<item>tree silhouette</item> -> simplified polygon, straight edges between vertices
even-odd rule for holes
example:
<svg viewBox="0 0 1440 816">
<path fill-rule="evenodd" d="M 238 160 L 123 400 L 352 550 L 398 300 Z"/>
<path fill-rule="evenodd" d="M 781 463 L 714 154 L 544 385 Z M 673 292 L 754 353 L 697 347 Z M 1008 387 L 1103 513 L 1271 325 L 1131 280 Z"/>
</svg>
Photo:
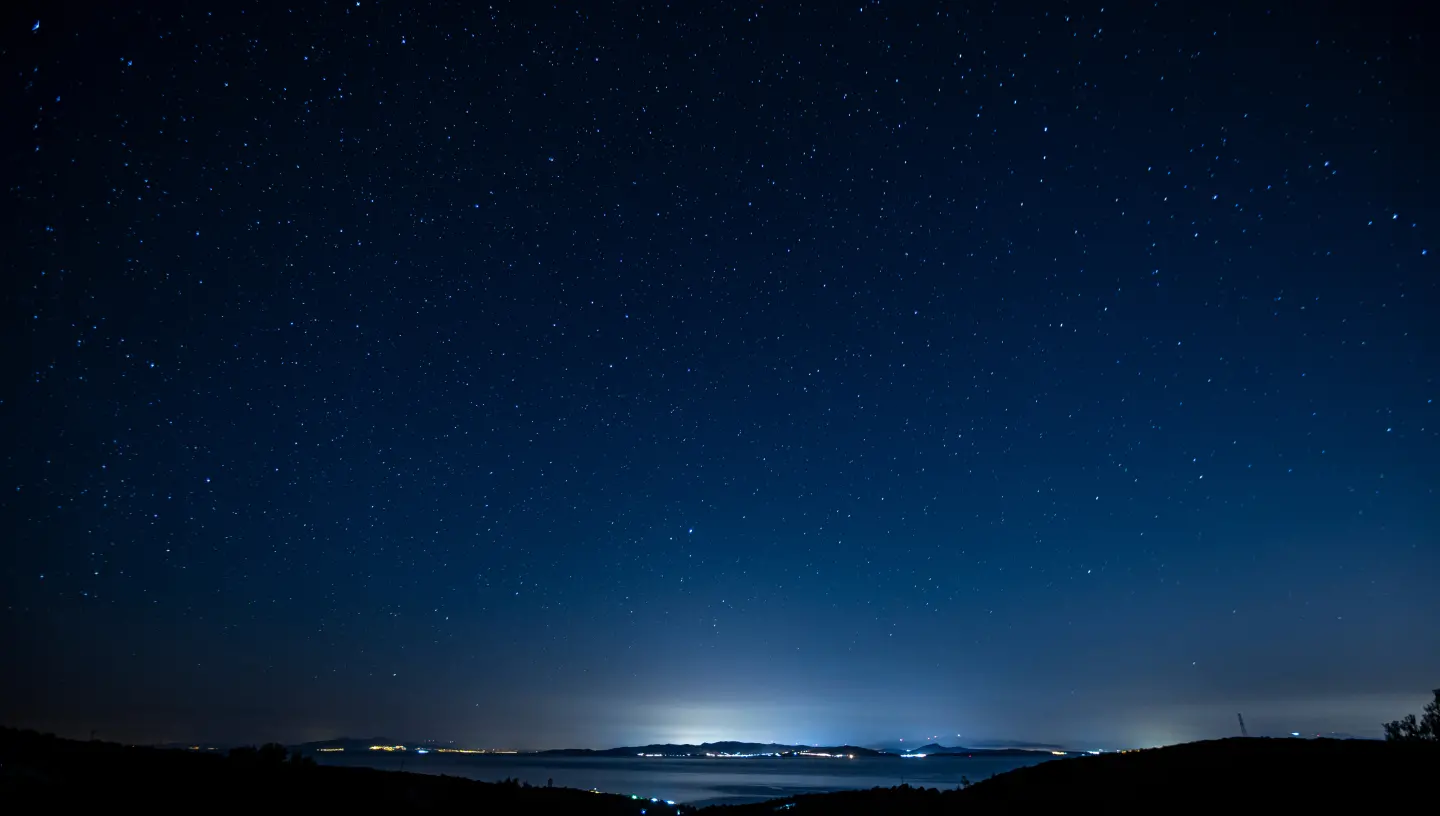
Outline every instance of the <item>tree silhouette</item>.
<svg viewBox="0 0 1440 816">
<path fill-rule="evenodd" d="M 316 763 L 313 757 L 303 755 L 300 749 L 296 748 L 290 752 L 288 761 L 292 767 L 314 767 Z"/>
<path fill-rule="evenodd" d="M 1386 741 L 1440 741 L 1440 688 L 1433 691 L 1434 699 L 1424 707 L 1422 716 L 1418 719 L 1413 713 L 1399 720 L 1389 722 L 1384 724 L 1385 737 Z"/>
<path fill-rule="evenodd" d="M 288 751 L 282 744 L 272 742 L 262 745 L 258 751 L 258 757 L 261 762 L 266 765 L 278 765 L 285 761 Z"/>
<path fill-rule="evenodd" d="M 276 743 L 268 743 L 257 748 L 253 746 L 242 746 L 230 749 L 229 758 L 238 764 L 250 766 L 276 766 L 284 763 L 289 752 L 283 745 Z"/>
</svg>

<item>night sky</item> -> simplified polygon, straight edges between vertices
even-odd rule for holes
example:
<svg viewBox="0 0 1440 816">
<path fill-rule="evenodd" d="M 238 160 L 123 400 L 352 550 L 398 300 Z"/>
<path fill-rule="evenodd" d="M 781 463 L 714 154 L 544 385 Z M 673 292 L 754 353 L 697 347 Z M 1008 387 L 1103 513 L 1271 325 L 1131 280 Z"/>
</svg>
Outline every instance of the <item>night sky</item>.
<svg viewBox="0 0 1440 816">
<path fill-rule="evenodd" d="M 123 740 L 290 740 L 379 735 L 518 749 L 702 740 L 1032 742 L 1119 748 L 1233 734 L 1241 711 L 1252 733 L 1337 732 L 1373 737 L 1440 685 L 1440 313 L 1435 39 L 1418 3 L 1186 4 L 736 3 L 345 3 L 42 4 L 3 15 L 3 488 L 0 492 L 0 723 Z"/>
</svg>

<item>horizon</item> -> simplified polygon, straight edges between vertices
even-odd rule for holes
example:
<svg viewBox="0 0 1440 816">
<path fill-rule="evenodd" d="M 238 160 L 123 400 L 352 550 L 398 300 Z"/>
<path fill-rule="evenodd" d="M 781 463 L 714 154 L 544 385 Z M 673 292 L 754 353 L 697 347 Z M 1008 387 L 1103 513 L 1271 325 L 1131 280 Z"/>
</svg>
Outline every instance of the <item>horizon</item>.
<svg viewBox="0 0 1440 816">
<path fill-rule="evenodd" d="M 572 746 L 524 749 L 493 745 L 486 746 L 436 739 L 409 740 L 390 735 L 377 735 L 366 737 L 341 736 L 298 742 L 279 742 L 295 749 L 342 743 L 357 743 L 368 748 L 355 750 L 394 752 L 402 748 L 407 752 L 430 748 L 443 748 L 494 755 L 525 755 L 572 751 L 604 752 L 635 748 L 671 747 L 682 748 L 702 748 L 721 745 L 749 745 L 772 748 L 855 748 L 897 755 L 933 747 L 949 750 L 999 751 L 1022 751 L 1040 754 L 1100 754 L 1229 739 L 1325 739 L 1379 741 L 1380 737 L 1365 737 L 1341 732 L 1313 733 L 1288 732 L 1281 734 L 1234 734 L 1146 746 L 1119 746 L 1101 749 L 1070 746 L 1052 743 L 1039 743 L 1005 740 L 964 743 L 954 740 L 948 746 L 943 738 L 915 739 L 908 748 L 901 737 L 888 742 L 869 742 L 847 741 L 820 743 L 734 739 L 709 740 L 701 743 L 642 743 L 605 746 Z M 111 739 L 97 733 L 89 739 L 126 745 L 195 750 L 227 750 L 231 748 L 266 744 L 277 740 L 254 740 L 234 742 L 196 741 L 162 741 L 147 743 Z M 78 737 L 56 734 L 60 738 L 85 741 Z"/>
<path fill-rule="evenodd" d="M 675 736 L 675 730 L 634 731 L 635 738 L 586 741 L 582 744 L 520 738 L 510 743 L 463 737 L 425 737 L 425 744 L 451 744 L 471 748 L 532 752 L 554 750 L 609 750 L 617 747 L 659 745 L 698 745 L 721 742 L 815 746 L 898 747 L 934 743 L 973 748 L 1014 748 L 1044 750 L 1110 750 L 1114 747 L 1146 748 L 1239 736 L 1235 714 L 1243 714 L 1251 736 L 1280 738 L 1299 733 L 1306 737 L 1334 735 L 1358 739 L 1377 739 L 1382 736 L 1380 724 L 1402 712 L 1420 709 L 1428 696 L 1412 693 L 1332 700 L 1286 701 L 1240 708 L 1222 703 L 1188 708 L 1189 715 L 1172 722 L 1145 721 L 1128 732 L 1139 737 L 1112 739 L 1081 733 L 1059 738 L 1018 738 L 1000 730 L 992 734 L 930 738 L 914 730 L 909 737 L 877 733 L 863 739 L 828 739 L 772 737 L 739 739 L 727 736 Z M 35 723 L 13 722 L 12 727 L 30 728 L 74 739 L 84 739 L 92 730 L 102 739 L 115 739 L 128 744 L 204 744 L 229 746 L 275 742 L 292 745 L 338 740 L 407 739 L 420 735 L 402 726 L 390 729 L 362 729 L 351 732 L 372 734 L 365 737 L 318 735 L 310 728 L 281 728 L 244 735 L 223 736 L 201 728 L 181 734 L 147 733 L 146 729 L 111 731 L 77 725 L 53 727 Z M 1355 710 L 1374 712 L 1373 728 L 1316 727 L 1355 722 Z M 840 729 L 822 729 L 830 733 L 841 733 Z"/>
<path fill-rule="evenodd" d="M 1138 723 L 1114 739 L 1098 734 L 1076 733 L 1030 738 L 999 728 L 990 733 L 955 731 L 950 743 L 972 748 L 1037 746 L 1045 750 L 1058 749 L 1080 751 L 1154 747 L 1239 736 L 1236 714 L 1241 712 L 1252 736 L 1288 737 L 1297 731 L 1305 736 L 1342 734 L 1349 738 L 1376 739 L 1381 736 L 1380 724 L 1402 712 L 1418 710 L 1428 698 L 1423 692 L 1333 699 L 1232 701 L 1182 707 L 1170 706 L 1131 710 Z M 769 736 L 735 740 L 718 731 L 703 736 L 671 728 L 630 730 L 630 738 L 617 737 L 570 742 L 523 734 L 510 741 L 460 736 L 427 738 L 427 742 L 526 752 L 575 749 L 608 750 L 617 747 L 665 744 L 696 745 L 713 742 L 749 742 L 767 744 L 868 747 L 885 745 L 926 744 L 925 729 L 879 729 L 862 739 L 840 738 L 843 727 L 814 728 L 834 738 L 789 738 L 783 731 L 769 727 L 755 729 Z M 291 745 L 345 738 L 307 728 L 282 727 L 242 736 L 204 735 L 205 728 L 183 734 L 116 733 L 116 737 L 134 744 L 171 744 L 194 743 L 221 745 L 257 744 L 273 741 Z M 408 739 L 422 735 L 400 723 L 392 728 L 371 728 L 352 731 L 386 739 Z M 61 730 L 47 726 L 36 729 L 82 739 L 92 729 L 80 726 Z M 1151 718 L 1152 711 L 1163 711 L 1174 719 L 1166 721 Z M 1358 719 L 1365 728 L 1342 727 Z M 95 729 L 103 738 L 105 729 Z"/>
<path fill-rule="evenodd" d="M 694 747 L 730 743 L 770 746 L 825 748 L 850 747 L 899 753 L 932 745 L 977 750 L 1019 750 L 1041 752 L 1091 753 L 1150 748 L 1247 736 L 1251 738 L 1302 739 L 1322 738 L 1371 740 L 1380 739 L 1379 735 L 1364 736 L 1342 731 L 1310 732 L 1292 730 L 1263 733 L 1250 724 L 1248 735 L 1231 733 L 1143 745 L 1113 745 L 1098 749 L 1099 741 L 1090 740 L 1068 743 L 991 738 L 964 739 L 959 733 L 947 740 L 943 734 L 926 737 L 894 737 L 862 741 L 854 740 L 820 741 L 719 738 L 700 741 L 629 741 L 603 745 L 571 745 L 521 748 L 513 745 L 479 744 L 462 740 L 429 738 L 417 739 L 390 733 L 374 733 L 367 736 L 342 735 L 300 740 L 258 738 L 234 740 L 184 739 L 133 740 L 117 739 L 95 730 L 91 738 L 125 744 L 162 746 L 167 747 L 197 745 L 215 748 L 226 748 L 275 742 L 292 746 L 302 746 L 347 742 L 378 745 L 401 745 L 412 747 L 444 746 L 467 750 L 523 754 L 578 750 L 603 752 L 627 748 L 641 748 L 659 746 Z M 84 739 L 79 734 L 50 732 L 67 739 Z"/>
<path fill-rule="evenodd" d="M 734 734 L 785 744 L 871 744 L 929 733 L 1095 748 L 1173 744 L 1250 732 L 1378 735 L 1440 684 L 1440 500 L 1440 227 L 1432 78 L 1440 69 L 1421 4 L 1382 0 L 1361 14 L 1249 4 L 821 5 L 386 4 L 297 2 L 192 12 L 172 4 L 52 5 L 0 31 L 16 101 L 9 178 L 0 413 L 11 428 L 0 463 L 1 722 L 58 733 L 172 742 L 304 741 L 361 730 L 515 748 L 702 743 Z"/>
</svg>

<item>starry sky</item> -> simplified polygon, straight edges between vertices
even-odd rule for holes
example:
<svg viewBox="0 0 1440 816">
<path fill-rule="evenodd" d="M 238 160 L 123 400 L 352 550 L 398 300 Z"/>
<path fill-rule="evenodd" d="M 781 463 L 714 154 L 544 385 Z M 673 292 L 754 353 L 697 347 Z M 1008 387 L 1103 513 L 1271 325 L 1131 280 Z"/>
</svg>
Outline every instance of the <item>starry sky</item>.
<svg viewBox="0 0 1440 816">
<path fill-rule="evenodd" d="M 0 722 L 132 741 L 305 739 L 381 735 L 515 749 L 729 739 L 869 743 L 942 735 L 952 745 L 1027 741 L 1113 748 L 1230 735 L 1241 710 L 1252 733 L 1331 732 L 1373 736 L 1440 684 L 1440 445 L 1435 36 L 1415 4 L 1114 3 L 412 3 L 347 1 L 212 5 L 44 3 L 4 12 L 3 484 L 0 488 Z"/>
</svg>

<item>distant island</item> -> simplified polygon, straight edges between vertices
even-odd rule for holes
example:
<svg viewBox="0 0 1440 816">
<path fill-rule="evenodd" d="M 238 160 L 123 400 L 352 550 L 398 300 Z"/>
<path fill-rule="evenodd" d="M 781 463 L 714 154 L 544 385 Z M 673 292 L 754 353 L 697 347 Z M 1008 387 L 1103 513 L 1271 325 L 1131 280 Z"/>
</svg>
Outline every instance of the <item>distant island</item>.
<svg viewBox="0 0 1440 816">
<path fill-rule="evenodd" d="M 894 751 L 851 745 L 826 746 L 730 741 L 711 742 L 699 744 L 654 744 L 598 749 L 573 748 L 526 751 L 456 747 L 450 744 L 382 738 L 339 738 L 300 744 L 292 747 L 306 754 L 334 752 L 381 752 L 448 753 L 475 755 L 523 755 L 548 757 L 643 758 L 698 758 L 735 759 L 765 757 L 793 757 L 847 759 L 865 758 L 972 757 L 1036 757 L 1079 752 L 1066 752 L 1013 748 L 986 749 L 982 748 L 950 747 L 934 744 L 908 751 Z"/>
</svg>

